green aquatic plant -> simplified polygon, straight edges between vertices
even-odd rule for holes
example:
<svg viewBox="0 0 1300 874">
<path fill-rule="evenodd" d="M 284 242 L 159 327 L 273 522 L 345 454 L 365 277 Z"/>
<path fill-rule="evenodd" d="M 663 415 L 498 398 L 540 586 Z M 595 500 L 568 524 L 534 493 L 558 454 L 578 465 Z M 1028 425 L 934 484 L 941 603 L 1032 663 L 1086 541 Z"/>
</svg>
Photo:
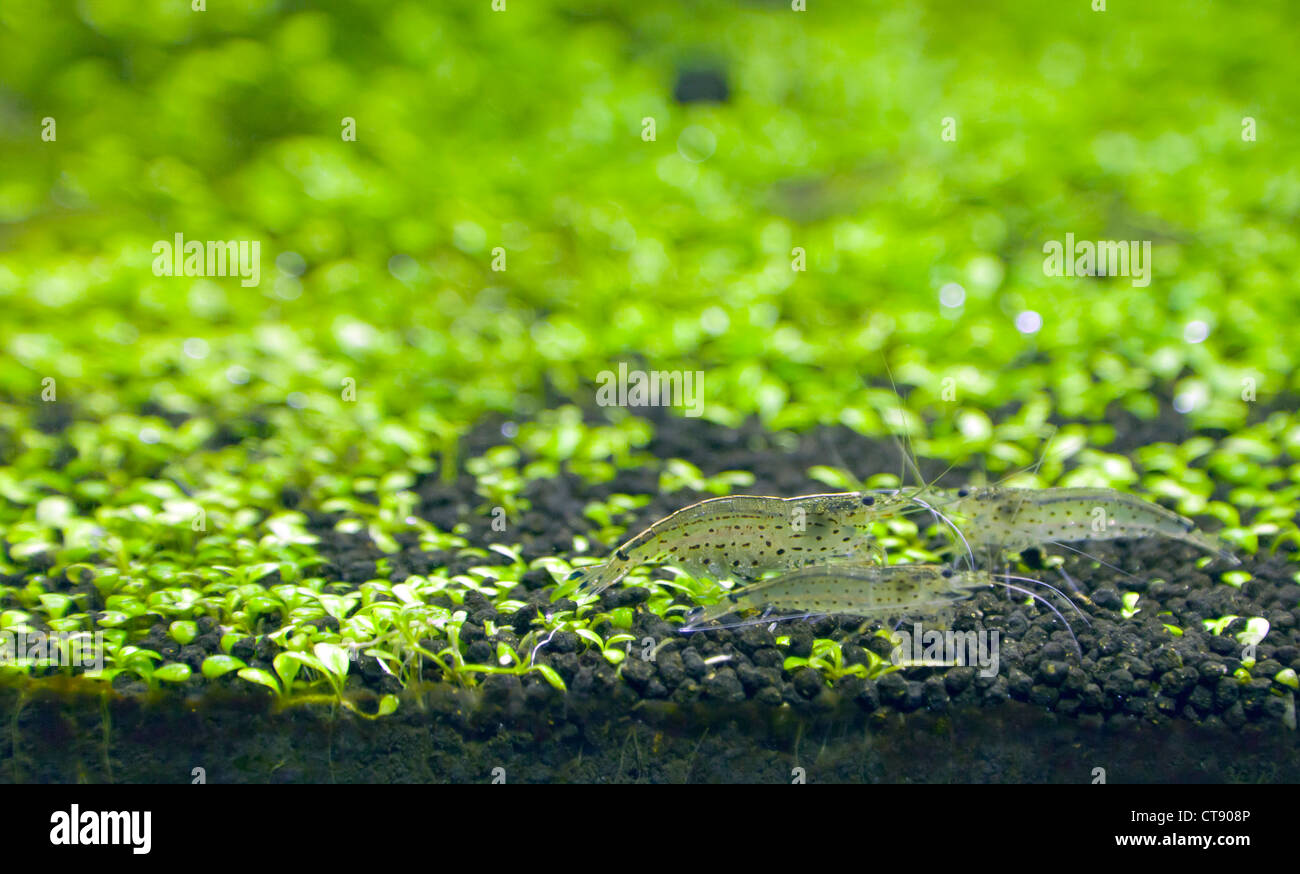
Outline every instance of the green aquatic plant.
<svg viewBox="0 0 1300 874">
<path fill-rule="evenodd" d="M 1136 592 L 1125 592 L 1122 597 L 1122 607 L 1120 612 L 1124 619 L 1130 619 L 1143 609 L 1136 605 L 1140 599 L 1140 594 Z"/>
<path fill-rule="evenodd" d="M 169 634 L 178 644 L 183 646 L 190 644 L 199 634 L 197 623 L 188 620 L 184 621 L 179 620 L 171 623 L 169 627 Z"/>
<path fill-rule="evenodd" d="M 244 661 L 229 655 L 213 655 L 205 657 L 200 669 L 203 676 L 210 680 L 215 680 L 232 672 L 242 670 L 248 667 Z"/>
<path fill-rule="evenodd" d="M 743 471 L 725 471 L 708 478 L 693 464 L 682 459 L 672 458 L 666 461 L 660 476 L 659 487 L 661 492 L 669 493 L 685 489 L 717 495 L 726 495 L 738 488 L 745 488 L 753 484 L 753 474 Z"/>
<path fill-rule="evenodd" d="M 152 680 L 170 683 L 184 683 L 190 679 L 192 671 L 189 665 L 172 661 L 153 670 Z"/>
<path fill-rule="evenodd" d="M 854 676 L 866 679 L 876 679 L 899 668 L 867 648 L 862 650 L 867 660 L 866 663 L 847 664 L 844 657 L 842 642 L 830 639 L 815 639 L 809 656 L 788 656 L 784 659 L 783 668 L 786 672 L 792 673 L 803 668 L 811 668 L 818 671 L 827 680 L 833 683 L 846 676 Z"/>
</svg>

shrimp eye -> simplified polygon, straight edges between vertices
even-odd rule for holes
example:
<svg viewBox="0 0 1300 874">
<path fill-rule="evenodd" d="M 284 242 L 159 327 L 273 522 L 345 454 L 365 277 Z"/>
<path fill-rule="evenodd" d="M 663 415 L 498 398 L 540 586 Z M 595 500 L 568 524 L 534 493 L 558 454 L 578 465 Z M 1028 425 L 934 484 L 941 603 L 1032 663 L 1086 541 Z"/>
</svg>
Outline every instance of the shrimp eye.
<svg viewBox="0 0 1300 874">
<path fill-rule="evenodd" d="M 876 500 L 874 496 L 864 496 L 862 499 L 862 504 L 866 506 L 873 506 Z"/>
<path fill-rule="evenodd" d="M 964 498 L 969 496 L 970 490 L 966 488 L 962 488 L 958 490 L 957 494 L 959 498 Z"/>
<path fill-rule="evenodd" d="M 945 578 L 951 578 L 954 572 L 950 569 L 944 569 L 941 574 Z"/>
</svg>

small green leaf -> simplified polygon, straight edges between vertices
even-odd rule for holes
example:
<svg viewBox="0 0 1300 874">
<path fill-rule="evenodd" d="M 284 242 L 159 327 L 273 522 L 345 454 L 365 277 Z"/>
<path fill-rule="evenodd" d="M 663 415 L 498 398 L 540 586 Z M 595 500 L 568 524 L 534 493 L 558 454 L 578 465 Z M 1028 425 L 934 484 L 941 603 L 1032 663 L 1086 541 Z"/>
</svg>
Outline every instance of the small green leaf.
<svg viewBox="0 0 1300 874">
<path fill-rule="evenodd" d="M 203 676 L 210 680 L 214 680 L 232 671 L 246 668 L 246 664 L 240 659 L 227 655 L 213 655 L 207 657 L 202 664 L 201 669 Z"/>
<path fill-rule="evenodd" d="M 156 669 L 152 674 L 155 678 L 169 682 L 173 682 L 177 683 L 184 682 L 190 678 L 192 672 L 190 667 L 186 664 L 173 662 L 164 665 Z"/>
<path fill-rule="evenodd" d="M 43 525 L 54 527 L 64 527 L 67 522 L 75 517 L 77 512 L 75 504 L 67 497 L 60 495 L 46 497 L 36 504 L 36 519 Z"/>
<path fill-rule="evenodd" d="M 1229 571 L 1221 575 L 1221 580 L 1226 583 L 1236 588 L 1241 588 L 1242 585 L 1252 579 L 1252 575 L 1248 572 L 1244 571 Z"/>
<path fill-rule="evenodd" d="M 280 611 L 283 606 L 279 600 L 270 596 L 264 595 L 258 595 L 250 598 L 244 603 L 250 614 L 256 614 L 271 613 Z"/>
<path fill-rule="evenodd" d="M 340 646 L 328 643 L 319 643 L 314 646 L 313 650 L 317 658 L 327 671 L 337 677 L 345 677 L 349 670 L 349 658 L 348 651 Z"/>
<path fill-rule="evenodd" d="M 1142 609 L 1136 606 L 1140 596 L 1138 592 L 1126 592 L 1123 596 L 1123 607 L 1120 612 L 1124 618 L 1131 618 Z"/>
<path fill-rule="evenodd" d="M 1206 619 L 1201 621 L 1206 630 L 1217 636 L 1221 634 L 1232 621 L 1238 618 L 1236 615 L 1229 615 L 1214 619 Z"/>
<path fill-rule="evenodd" d="M 542 675 L 551 686 L 562 692 L 567 691 L 564 681 L 556 671 L 551 666 L 543 664 L 538 664 L 533 666 L 532 670 L 536 671 Z"/>
<path fill-rule="evenodd" d="M 173 639 L 182 646 L 189 645 L 198 635 L 198 627 L 196 622 L 188 620 L 179 620 L 170 624 L 169 631 Z"/>
<path fill-rule="evenodd" d="M 1237 642 L 1243 646 L 1257 645 L 1263 640 L 1270 630 L 1270 623 L 1264 617 L 1254 617 L 1247 620 L 1247 628 L 1236 635 Z"/>
<path fill-rule="evenodd" d="M 28 621 L 31 617 L 28 613 L 16 610 L 7 610 L 0 614 L 0 629 L 21 629 Z"/>
<path fill-rule="evenodd" d="M 238 671 L 239 677 L 250 682 L 263 685 L 271 689 L 278 695 L 280 694 L 280 686 L 275 677 L 265 670 L 256 668 L 245 668 Z"/>
<path fill-rule="evenodd" d="M 286 690 L 290 688 L 303 664 L 300 659 L 301 653 L 281 652 L 272 659 L 273 668 L 283 683 Z"/>
<path fill-rule="evenodd" d="M 499 665 L 504 666 L 508 666 L 517 662 L 518 657 L 515 651 L 506 642 L 499 642 L 497 646 L 497 660 Z"/>
<path fill-rule="evenodd" d="M 377 547 L 382 551 L 386 553 L 392 554 L 400 552 L 401 548 L 395 539 L 375 525 L 370 525 L 369 532 L 372 540 Z"/>
<path fill-rule="evenodd" d="M 62 617 L 72 604 L 72 600 L 69 596 L 57 593 L 46 593 L 40 595 L 39 600 L 51 618 L 58 618 Z"/>
<path fill-rule="evenodd" d="M 73 600 L 64 594 L 60 594 L 56 592 L 50 592 L 40 595 L 40 604 L 52 619 L 58 619 L 68 611 L 68 607 L 73 606 Z"/>
<path fill-rule="evenodd" d="M 381 699 L 377 711 L 377 716 L 383 716 L 390 715 L 398 709 L 399 704 L 399 700 L 397 696 L 393 694 L 386 694 Z"/>
<path fill-rule="evenodd" d="M 808 469 L 807 474 L 809 478 L 816 480 L 841 491 L 855 491 L 859 489 L 860 485 L 856 478 L 841 469 L 827 466 L 816 465 Z"/>
<path fill-rule="evenodd" d="M 152 650 L 148 650 L 131 646 L 125 646 L 119 651 L 117 658 L 125 667 L 138 672 L 153 672 L 153 660 L 161 661 L 163 656 Z"/>
</svg>

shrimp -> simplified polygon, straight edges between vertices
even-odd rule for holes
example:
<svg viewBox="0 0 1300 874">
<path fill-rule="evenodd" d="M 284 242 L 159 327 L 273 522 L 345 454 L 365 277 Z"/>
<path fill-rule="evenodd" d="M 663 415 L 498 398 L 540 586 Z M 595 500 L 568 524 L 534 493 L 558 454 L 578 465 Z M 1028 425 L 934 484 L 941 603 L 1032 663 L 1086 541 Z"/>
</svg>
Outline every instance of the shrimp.
<svg viewBox="0 0 1300 874">
<path fill-rule="evenodd" d="M 1070 599 L 1049 584 L 1026 577 L 992 574 L 986 571 L 957 571 L 942 565 L 898 565 L 886 567 L 863 565 L 836 565 L 805 568 L 731 592 L 719 603 L 690 611 L 680 631 L 693 632 L 729 614 L 745 609 L 783 610 L 786 615 L 760 617 L 760 623 L 830 614 L 844 614 L 867 617 L 920 616 L 941 614 L 956 603 L 971 597 L 979 590 L 999 586 L 1027 595 L 1045 605 L 1061 620 L 1080 649 L 1069 624 L 1059 610 L 1038 594 L 1007 581 L 1014 580 L 1042 585 L 1066 600 L 1079 616 L 1087 620 Z M 744 621 L 721 626 L 725 628 L 756 623 Z"/>
<path fill-rule="evenodd" d="M 874 521 L 898 514 L 911 506 L 929 507 L 900 492 L 884 490 L 811 495 L 789 498 L 762 496 L 727 496 L 700 501 L 659 520 L 617 548 L 607 564 L 575 570 L 567 579 L 583 579 L 583 594 L 596 594 L 620 581 L 631 569 L 644 563 L 668 563 L 693 575 L 754 581 L 770 570 L 787 570 L 815 564 L 860 559 L 863 552 L 883 557 L 884 553 L 867 529 Z"/>
<path fill-rule="evenodd" d="M 986 575 L 973 571 L 959 572 L 937 565 L 900 565 L 881 567 L 866 565 L 834 565 L 807 567 L 730 592 L 719 603 L 690 612 L 682 631 L 693 631 L 728 614 L 744 609 L 766 609 L 797 612 L 779 619 L 839 613 L 861 616 L 931 613 L 971 596 L 976 589 L 987 586 Z M 778 621 L 768 617 L 762 621 Z"/>
<path fill-rule="evenodd" d="M 1033 489 L 982 486 L 942 491 L 935 502 L 953 516 L 966 523 L 960 527 L 967 546 L 1005 552 L 1017 552 L 1036 545 L 1077 541 L 1164 536 L 1194 545 L 1234 565 L 1240 561 L 1224 549 L 1213 536 L 1198 530 L 1194 522 L 1163 507 L 1133 495 L 1106 488 L 1055 488 Z"/>
<path fill-rule="evenodd" d="M 1159 505 L 1133 495 L 1106 488 L 1080 488 L 1062 487 L 1029 489 L 994 486 L 936 489 L 926 485 L 909 437 L 903 442 L 896 440 L 904 460 L 921 485 L 912 498 L 929 509 L 960 538 L 974 568 L 973 548 L 979 547 L 994 552 L 1011 553 L 1042 544 L 1063 544 L 1067 541 L 1102 540 L 1164 536 L 1191 544 L 1230 564 L 1238 565 L 1241 561 L 1221 546 L 1217 538 L 1198 529 L 1194 522 Z M 938 510 L 939 506 L 966 524 L 960 526 Z M 932 496 L 933 507 L 922 500 L 922 495 Z M 1037 464 L 1046 458 L 1046 447 Z"/>
</svg>

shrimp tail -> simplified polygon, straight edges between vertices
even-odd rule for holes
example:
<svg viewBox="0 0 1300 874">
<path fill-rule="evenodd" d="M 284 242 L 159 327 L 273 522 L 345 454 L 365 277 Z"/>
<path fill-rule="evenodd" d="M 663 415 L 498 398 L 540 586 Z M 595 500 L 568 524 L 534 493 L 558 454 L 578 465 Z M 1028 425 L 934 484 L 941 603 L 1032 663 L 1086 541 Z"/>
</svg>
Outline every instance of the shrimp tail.
<svg viewBox="0 0 1300 874">
<path fill-rule="evenodd" d="M 1214 536 L 1197 531 L 1188 534 L 1185 539 L 1190 543 L 1210 553 L 1216 558 L 1231 566 L 1241 565 L 1241 560 L 1224 548 Z"/>
<path fill-rule="evenodd" d="M 1180 516 L 1178 520 L 1182 523 L 1183 531 L 1172 535 L 1177 539 L 1195 546 L 1209 553 L 1228 564 L 1233 566 L 1242 564 L 1240 560 L 1225 548 L 1218 536 L 1199 530 L 1191 520 Z"/>
</svg>

